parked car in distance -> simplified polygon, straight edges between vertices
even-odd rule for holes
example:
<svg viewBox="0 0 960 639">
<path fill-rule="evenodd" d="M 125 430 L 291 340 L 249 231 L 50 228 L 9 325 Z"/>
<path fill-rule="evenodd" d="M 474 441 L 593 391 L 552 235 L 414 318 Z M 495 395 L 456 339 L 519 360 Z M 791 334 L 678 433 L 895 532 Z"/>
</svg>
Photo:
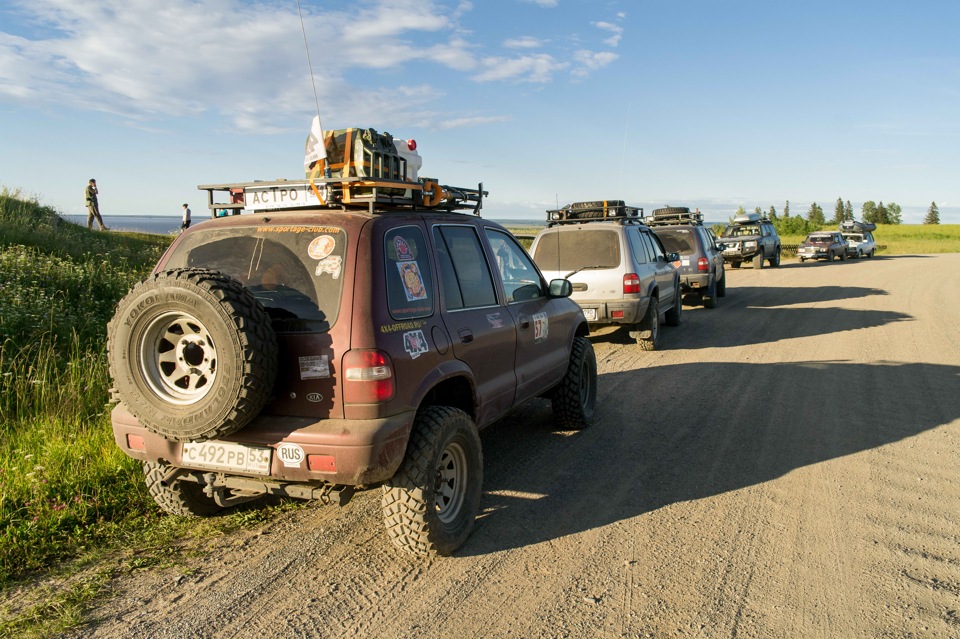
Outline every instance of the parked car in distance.
<svg viewBox="0 0 960 639">
<path fill-rule="evenodd" d="M 802 263 L 808 260 L 820 260 L 833 261 L 836 257 L 845 260 L 847 256 L 847 244 L 839 231 L 822 231 L 809 234 L 799 247 L 796 253 Z"/>
<path fill-rule="evenodd" d="M 557 428 L 572 430 L 588 427 L 595 413 L 597 366 L 587 323 L 566 279 L 545 280 L 528 254 L 505 228 L 478 216 L 485 192 L 397 176 L 401 158 L 388 154 L 394 143 L 384 135 L 374 150 L 388 160 L 378 164 L 355 161 L 365 178 L 319 178 L 326 200 L 320 200 L 314 180 L 205 185 L 213 211 L 215 191 L 242 197 L 253 212 L 196 224 L 177 237 L 151 274 L 122 299 L 107 330 L 108 360 L 114 382 L 112 424 L 117 446 L 143 465 L 148 492 L 166 512 L 177 515 L 206 516 L 270 495 L 345 503 L 358 487 L 378 488 L 386 534 L 396 546 L 412 553 L 449 555 L 464 542 L 473 527 L 482 499 L 483 456 L 478 432 L 527 399 L 550 398 Z M 346 144 L 347 154 L 371 150 Z"/>
<path fill-rule="evenodd" d="M 751 261 L 754 269 L 763 269 L 764 261 L 768 261 L 770 266 L 776 267 L 780 265 L 781 257 L 781 242 L 773 223 L 767 218 L 754 212 L 737 216 L 724 230 L 720 240 L 724 244 L 723 259 L 734 268 L 739 268 L 743 262 Z"/>
<path fill-rule="evenodd" d="M 673 263 L 681 258 L 677 253 L 668 254 L 660 240 L 641 219 L 641 208 L 626 206 L 622 200 L 576 202 L 557 210 L 547 211 L 547 227 L 537 234 L 531 247 L 531 255 L 547 279 L 568 279 L 573 285 L 572 299 L 580 305 L 590 325 L 621 325 L 629 327 L 631 335 L 643 350 L 654 350 L 659 347 L 661 321 L 671 327 L 681 324 L 682 299 L 679 275 Z"/>
<path fill-rule="evenodd" d="M 723 256 L 714 236 L 703 224 L 703 215 L 697 211 L 691 212 L 688 207 L 667 207 L 654 210 L 645 220 L 662 242 L 666 251 L 678 253 L 681 259 L 676 264 L 683 293 L 687 298 L 693 297 L 707 308 L 716 308 L 717 298 L 725 296 L 725 273 Z"/>
<path fill-rule="evenodd" d="M 874 256 L 877 249 L 876 243 L 872 233 L 876 228 L 876 224 L 851 220 L 845 220 L 840 224 L 839 229 L 843 237 L 847 247 L 847 255 L 857 259 L 864 256 L 871 258 Z"/>
</svg>

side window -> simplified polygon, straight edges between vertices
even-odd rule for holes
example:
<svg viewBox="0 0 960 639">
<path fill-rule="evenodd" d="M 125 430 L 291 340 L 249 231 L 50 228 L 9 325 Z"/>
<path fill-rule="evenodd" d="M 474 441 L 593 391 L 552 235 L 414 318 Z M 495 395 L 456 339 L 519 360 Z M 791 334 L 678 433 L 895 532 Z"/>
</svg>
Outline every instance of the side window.
<svg viewBox="0 0 960 639">
<path fill-rule="evenodd" d="M 386 271 L 385 278 L 390 315 L 395 319 L 409 319 L 429 316 L 433 314 L 433 274 L 423 234 L 418 226 L 405 226 L 388 230 L 384 235 L 385 265 Z"/>
<path fill-rule="evenodd" d="M 511 235 L 495 229 L 485 228 L 485 232 L 495 256 L 504 287 L 507 303 L 529 300 L 545 296 L 540 275 L 525 252 Z"/>
<path fill-rule="evenodd" d="M 626 233 L 634 258 L 638 264 L 646 264 L 650 259 L 650 253 L 648 248 L 641 238 L 638 228 L 629 228 Z"/>
<path fill-rule="evenodd" d="M 470 226 L 439 226 L 434 228 L 434 237 L 438 252 L 441 257 L 441 268 L 446 269 L 445 262 L 450 263 L 452 276 L 446 272 L 443 276 L 445 309 L 450 310 L 498 305 L 491 273 L 478 236 L 474 228 Z"/>
<path fill-rule="evenodd" d="M 651 261 L 657 261 L 657 257 L 665 257 L 665 252 L 658 238 L 650 232 L 641 232 L 641 235 L 644 237 L 645 241 L 649 243 L 652 251 L 652 256 Z"/>
</svg>

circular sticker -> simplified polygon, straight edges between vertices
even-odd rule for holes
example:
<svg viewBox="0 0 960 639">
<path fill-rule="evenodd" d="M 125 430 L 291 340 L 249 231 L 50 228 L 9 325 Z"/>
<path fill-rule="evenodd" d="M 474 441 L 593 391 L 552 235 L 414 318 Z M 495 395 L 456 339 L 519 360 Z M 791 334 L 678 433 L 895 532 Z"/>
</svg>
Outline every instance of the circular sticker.
<svg viewBox="0 0 960 639">
<path fill-rule="evenodd" d="M 327 257 L 334 250 L 336 243 L 335 239 L 329 235 L 321 235 L 312 240 L 309 245 L 307 250 L 310 257 L 314 259 L 322 259 Z"/>
</svg>

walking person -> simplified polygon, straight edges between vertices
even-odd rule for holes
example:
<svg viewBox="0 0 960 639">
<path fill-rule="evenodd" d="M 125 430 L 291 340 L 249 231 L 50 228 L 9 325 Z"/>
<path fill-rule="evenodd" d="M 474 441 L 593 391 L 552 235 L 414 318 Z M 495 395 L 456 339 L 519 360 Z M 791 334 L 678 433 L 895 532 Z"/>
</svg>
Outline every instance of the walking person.
<svg viewBox="0 0 960 639">
<path fill-rule="evenodd" d="M 88 212 L 87 227 L 92 230 L 93 223 L 94 219 L 98 222 L 100 230 L 104 231 L 109 230 L 104 224 L 99 211 L 98 200 L 98 190 L 95 179 L 90 179 L 85 190 L 85 199 Z"/>
<path fill-rule="evenodd" d="M 189 208 L 187 203 L 183 203 L 183 207 L 182 222 L 180 227 L 181 231 L 185 230 L 190 227 L 191 221 L 191 212 Z"/>
</svg>

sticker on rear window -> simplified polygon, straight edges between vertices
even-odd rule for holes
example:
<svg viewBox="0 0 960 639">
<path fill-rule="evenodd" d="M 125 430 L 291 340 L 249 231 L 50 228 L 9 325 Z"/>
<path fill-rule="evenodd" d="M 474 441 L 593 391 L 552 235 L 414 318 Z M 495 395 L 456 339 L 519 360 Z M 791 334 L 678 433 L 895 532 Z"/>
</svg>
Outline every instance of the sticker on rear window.
<svg viewBox="0 0 960 639">
<path fill-rule="evenodd" d="M 336 241 L 331 235 L 320 235 L 312 240 L 308 246 L 307 252 L 310 257 L 314 259 L 321 260 L 330 255 L 333 251 L 336 245 Z"/>
<path fill-rule="evenodd" d="M 327 354 L 320 356 L 309 356 L 299 357 L 300 376 L 301 380 L 309 379 L 330 378 L 329 362 Z"/>
<path fill-rule="evenodd" d="M 405 239 L 399 235 L 394 238 L 394 247 L 397 261 L 410 261 L 414 260 L 414 255 L 409 245 Z"/>
<path fill-rule="evenodd" d="M 408 261 L 406 262 L 398 262 L 396 265 L 402 281 L 407 301 L 409 302 L 426 299 L 427 295 L 421 274 L 418 265 L 416 261 Z"/>
<path fill-rule="evenodd" d="M 324 273 L 328 273 L 331 274 L 333 279 L 338 279 L 341 273 L 342 261 L 341 256 L 333 255 L 325 258 L 319 261 L 315 271 L 315 275 L 318 276 Z"/>
<path fill-rule="evenodd" d="M 422 354 L 428 352 L 429 348 L 426 339 L 422 330 L 418 330 L 404 333 L 403 337 L 404 347 L 405 351 L 414 359 L 418 358 Z"/>
</svg>

